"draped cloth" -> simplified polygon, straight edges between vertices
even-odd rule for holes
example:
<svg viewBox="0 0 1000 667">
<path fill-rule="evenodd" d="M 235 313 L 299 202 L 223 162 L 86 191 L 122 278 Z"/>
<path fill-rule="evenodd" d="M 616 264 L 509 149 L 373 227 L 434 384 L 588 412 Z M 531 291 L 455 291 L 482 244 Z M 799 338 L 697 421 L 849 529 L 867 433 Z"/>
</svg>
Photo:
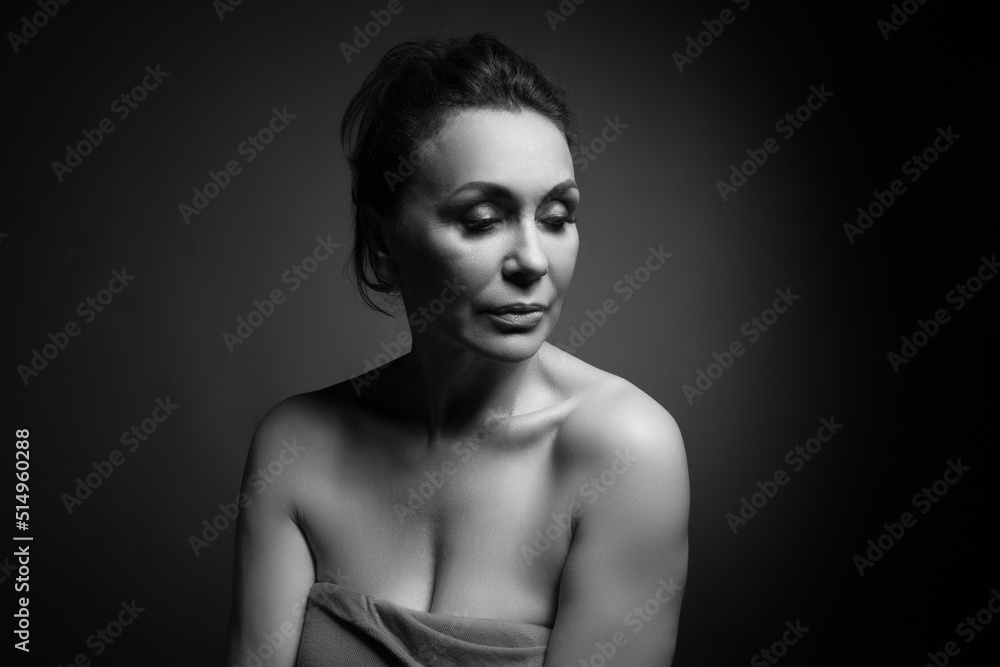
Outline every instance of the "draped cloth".
<svg viewBox="0 0 1000 667">
<path fill-rule="evenodd" d="M 299 647 L 297 667 L 542 667 L 551 629 L 535 624 L 494 619 L 444 615 L 410 609 L 385 600 L 377 599 L 331 582 L 317 582 L 310 588 Z"/>
</svg>

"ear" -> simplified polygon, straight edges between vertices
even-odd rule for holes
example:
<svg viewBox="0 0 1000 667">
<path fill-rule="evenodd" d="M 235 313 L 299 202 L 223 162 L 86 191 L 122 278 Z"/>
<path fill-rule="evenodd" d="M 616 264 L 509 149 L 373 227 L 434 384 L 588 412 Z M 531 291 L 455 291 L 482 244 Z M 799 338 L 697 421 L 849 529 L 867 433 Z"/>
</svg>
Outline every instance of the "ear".
<svg viewBox="0 0 1000 667">
<path fill-rule="evenodd" d="M 383 280 L 393 282 L 399 280 L 400 274 L 399 266 L 392 254 L 387 238 L 387 222 L 371 205 L 364 204 L 360 212 L 363 223 L 367 231 L 369 250 L 371 254 L 373 266 L 378 276 Z"/>
</svg>

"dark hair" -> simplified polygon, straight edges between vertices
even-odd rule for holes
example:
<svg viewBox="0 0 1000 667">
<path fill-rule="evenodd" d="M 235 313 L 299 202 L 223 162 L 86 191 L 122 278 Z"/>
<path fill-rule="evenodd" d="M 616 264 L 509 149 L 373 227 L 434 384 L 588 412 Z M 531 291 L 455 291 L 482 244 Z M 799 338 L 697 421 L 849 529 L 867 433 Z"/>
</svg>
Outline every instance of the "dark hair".
<svg viewBox="0 0 1000 667">
<path fill-rule="evenodd" d="M 490 35 L 476 34 L 470 38 L 436 39 L 403 42 L 389 50 L 366 79 L 348 105 L 341 123 L 341 142 L 348 159 L 352 177 L 351 195 L 354 224 L 354 248 L 346 270 L 351 267 L 362 299 L 372 308 L 387 315 L 391 314 L 374 302 L 368 289 L 385 294 L 398 292 L 399 284 L 383 279 L 374 268 L 371 224 L 362 208 L 367 205 L 389 221 L 397 216 L 408 187 L 406 179 L 419 165 L 421 156 L 416 147 L 435 135 L 455 111 L 476 108 L 516 112 L 532 110 L 549 119 L 562 131 L 571 150 L 576 150 L 577 137 L 564 91 L 551 81 L 536 65 Z"/>
</svg>

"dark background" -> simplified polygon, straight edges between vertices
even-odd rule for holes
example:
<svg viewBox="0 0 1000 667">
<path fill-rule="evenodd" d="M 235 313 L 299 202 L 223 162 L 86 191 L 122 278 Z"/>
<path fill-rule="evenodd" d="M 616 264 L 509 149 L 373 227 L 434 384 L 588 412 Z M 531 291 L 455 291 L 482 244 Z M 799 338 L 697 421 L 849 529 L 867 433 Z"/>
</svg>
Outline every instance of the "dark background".
<svg viewBox="0 0 1000 667">
<path fill-rule="evenodd" d="M 389 46 L 411 37 L 494 33 L 533 58 L 569 91 L 585 144 L 616 116 L 629 127 L 577 176 L 583 192 L 577 273 L 552 342 L 563 342 L 606 297 L 620 308 L 576 354 L 633 382 L 672 412 L 685 436 L 692 486 L 690 575 L 681 619 L 676 666 L 746 664 L 798 619 L 811 630 L 780 662 L 789 665 L 920 665 L 952 639 L 962 648 L 955 665 L 995 664 L 1000 626 L 996 621 L 967 645 L 954 628 L 983 607 L 997 585 L 995 427 L 999 282 L 991 281 L 959 312 L 944 296 L 997 252 L 993 19 L 977 8 L 931 0 L 885 41 L 876 23 L 894 11 L 887 1 L 864 5 L 753 0 L 745 11 L 725 0 L 674 5 L 587 0 L 553 30 L 545 14 L 559 3 L 411 2 L 348 64 L 340 48 L 385 2 L 246 2 L 220 18 L 210 2 L 68 3 L 17 52 L 4 45 L 6 194 L 0 241 L 3 293 L 3 434 L 12 471 L 15 428 L 30 428 L 31 454 L 31 658 L 38 664 L 68 664 L 81 652 L 98 664 L 221 664 L 231 588 L 233 526 L 195 556 L 188 540 L 237 495 L 247 445 L 258 418 L 279 399 L 356 376 L 407 325 L 364 309 L 341 270 L 350 248 L 348 176 L 337 138 L 341 114 L 362 80 Z M 861 578 L 852 562 L 900 513 L 958 457 L 972 469 Z M 692 404 L 681 393 L 733 340 L 786 286 L 801 298 Z M 841 226 L 898 177 L 908 190 L 852 245 Z M 221 337 L 276 287 L 289 299 L 231 354 Z M 735 536 L 724 518 L 780 468 L 791 480 Z M 897 374 L 885 357 L 940 307 L 952 318 Z M 725 203 L 714 185 L 771 136 L 781 148 Z M 187 225 L 177 208 L 232 158 L 244 170 Z M 727 7 L 737 18 L 681 74 L 670 56 Z M 50 166 L 106 116 L 116 128 L 60 183 Z M 82 330 L 26 387 L 16 370 L 72 319 Z M 293 293 L 280 276 L 326 236 L 343 245 Z M 962 138 L 913 184 L 900 167 L 949 126 Z M 117 448 L 125 461 L 70 515 L 61 498 Z M 125 452 L 118 438 L 168 397 L 180 407 L 135 452 Z M 789 140 L 774 132 L 774 121 L 805 102 L 812 84 L 835 93 Z M 783 459 L 832 415 L 845 428 L 797 473 Z M 674 256 L 628 302 L 612 288 L 660 245 Z M 136 279 L 87 325 L 75 309 L 124 266 Z M 146 609 L 100 657 L 86 641 L 132 599 Z M 275 106 L 297 117 L 247 165 L 236 145 L 266 125 Z M 121 121 L 109 105 L 158 64 L 170 75 Z M 7 3 L 0 24 L 6 34 L 39 9 L 35 3 Z M 9 600 L 16 599 L 10 546 L 0 547 L 1 581 Z"/>
</svg>

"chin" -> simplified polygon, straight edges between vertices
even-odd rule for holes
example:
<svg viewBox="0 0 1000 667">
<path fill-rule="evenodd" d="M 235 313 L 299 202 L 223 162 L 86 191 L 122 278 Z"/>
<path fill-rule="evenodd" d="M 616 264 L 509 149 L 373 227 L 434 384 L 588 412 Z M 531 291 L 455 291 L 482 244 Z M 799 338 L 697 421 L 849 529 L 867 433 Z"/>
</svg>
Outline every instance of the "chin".
<svg viewBox="0 0 1000 667">
<path fill-rule="evenodd" d="M 544 343 L 551 331 L 550 327 L 541 325 L 528 331 L 506 332 L 488 331 L 472 343 L 478 353 L 485 357 L 498 362 L 514 363 L 528 360 L 536 354 Z"/>
</svg>

